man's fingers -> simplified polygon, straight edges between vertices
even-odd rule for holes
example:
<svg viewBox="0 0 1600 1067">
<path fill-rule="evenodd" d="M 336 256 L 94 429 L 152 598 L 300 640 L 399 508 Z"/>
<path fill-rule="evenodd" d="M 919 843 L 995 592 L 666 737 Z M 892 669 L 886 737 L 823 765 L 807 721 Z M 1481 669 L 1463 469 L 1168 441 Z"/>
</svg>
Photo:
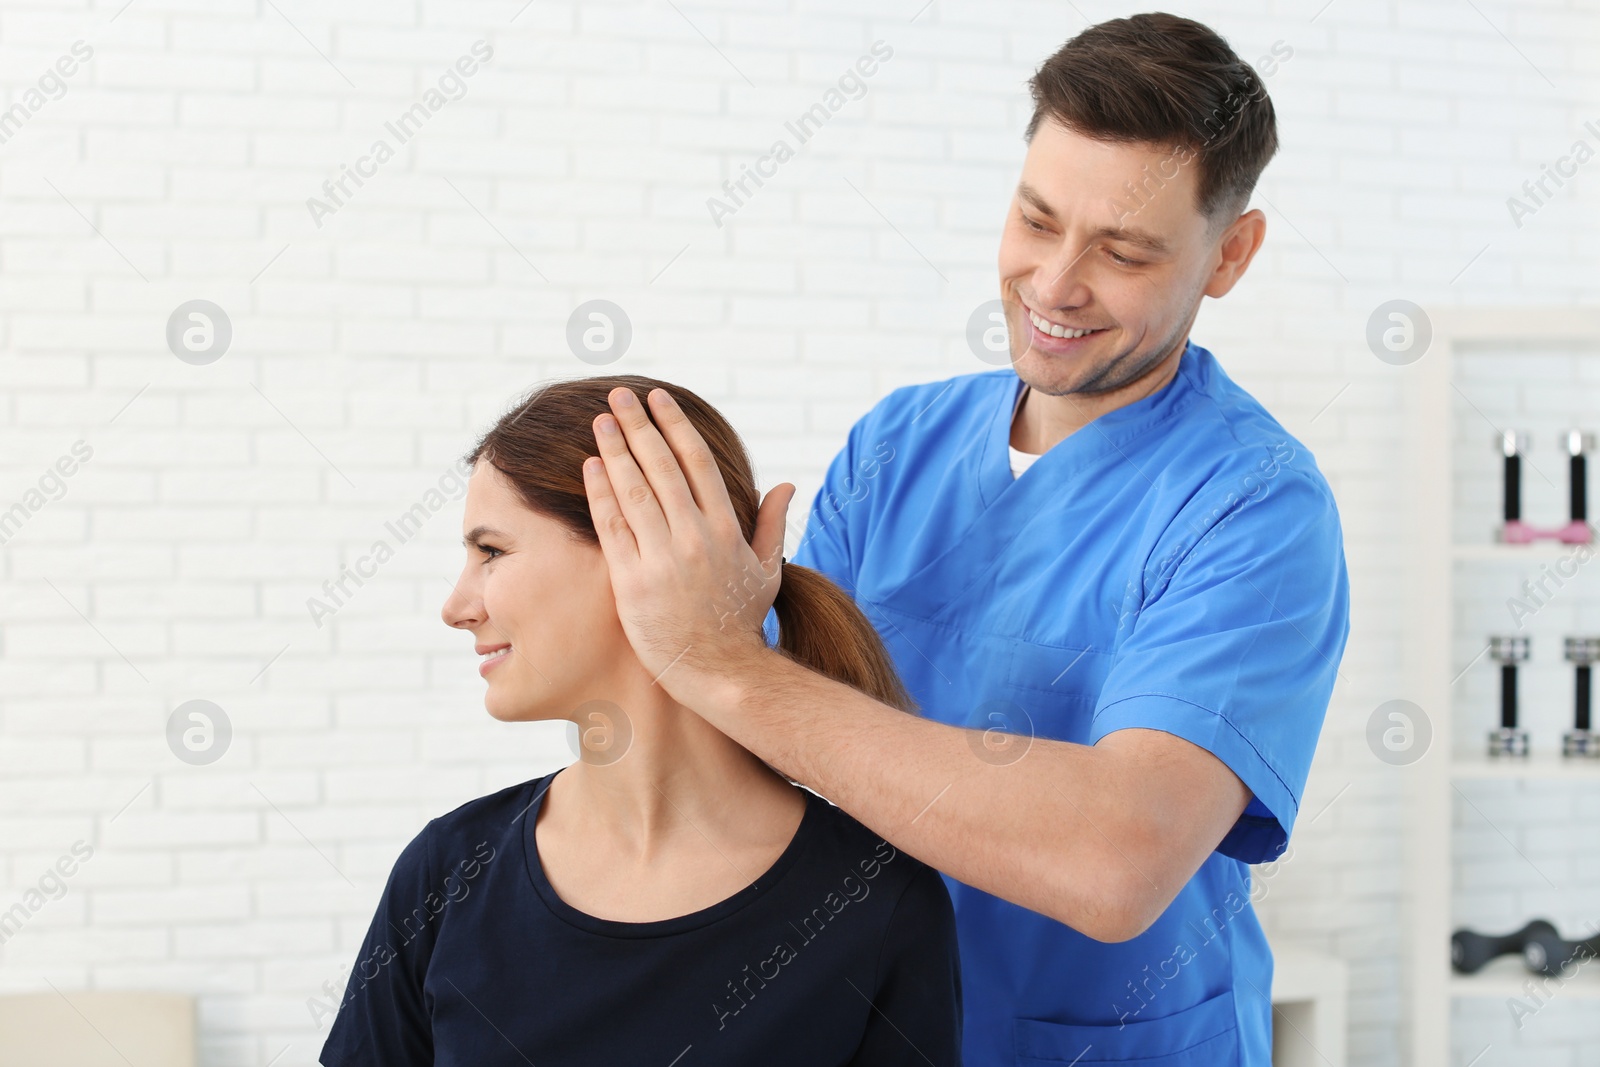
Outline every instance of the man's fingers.
<svg viewBox="0 0 1600 1067">
<path fill-rule="evenodd" d="M 625 434 L 625 446 L 657 500 L 652 506 L 660 515 L 663 529 L 667 530 L 686 521 L 696 511 L 694 497 L 671 447 L 641 405 L 631 388 L 620 386 L 608 393 L 608 401 Z M 624 495 L 624 508 L 631 521 L 633 513 L 626 508 L 632 497 Z"/>
<path fill-rule="evenodd" d="M 786 512 L 798 488 L 791 483 L 783 483 L 767 493 L 758 511 L 752 547 L 768 575 L 772 575 L 780 566 L 786 527 Z"/>
<path fill-rule="evenodd" d="M 592 519 L 604 553 L 611 561 L 632 561 L 638 559 L 638 547 L 627 521 L 620 508 L 603 461 L 598 458 L 587 458 L 583 465 L 583 477 Z"/>
<path fill-rule="evenodd" d="M 737 525 L 737 519 L 720 469 L 713 454 L 698 431 L 666 389 L 657 388 L 650 392 L 649 397 L 655 418 L 693 497 L 684 503 L 695 505 L 708 521 Z M 668 514 L 669 523 L 677 517 L 669 507 Z"/>
<path fill-rule="evenodd" d="M 593 428 L 598 448 L 616 505 L 627 524 L 638 546 L 663 545 L 670 540 L 670 531 L 651 482 L 647 479 L 616 418 L 608 413 L 595 417 Z M 607 433 L 608 422 L 612 432 Z"/>
</svg>

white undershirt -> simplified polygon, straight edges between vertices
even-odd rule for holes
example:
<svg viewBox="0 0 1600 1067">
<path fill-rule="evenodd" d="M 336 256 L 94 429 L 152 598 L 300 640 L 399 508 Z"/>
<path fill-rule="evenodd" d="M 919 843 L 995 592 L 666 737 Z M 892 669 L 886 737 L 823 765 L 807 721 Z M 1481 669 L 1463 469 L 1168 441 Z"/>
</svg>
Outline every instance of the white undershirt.
<svg viewBox="0 0 1600 1067">
<path fill-rule="evenodd" d="M 1010 447 L 1010 465 L 1014 478 L 1018 476 L 1040 458 L 1041 455 L 1022 452 L 1014 447 Z"/>
<path fill-rule="evenodd" d="M 1040 458 L 1040 454 L 1027 453 L 1008 445 L 1010 456 L 1010 466 L 1014 479 Z M 1024 398 L 1029 388 L 1025 386 L 1019 395 L 1013 410 L 1013 423 Z"/>
</svg>

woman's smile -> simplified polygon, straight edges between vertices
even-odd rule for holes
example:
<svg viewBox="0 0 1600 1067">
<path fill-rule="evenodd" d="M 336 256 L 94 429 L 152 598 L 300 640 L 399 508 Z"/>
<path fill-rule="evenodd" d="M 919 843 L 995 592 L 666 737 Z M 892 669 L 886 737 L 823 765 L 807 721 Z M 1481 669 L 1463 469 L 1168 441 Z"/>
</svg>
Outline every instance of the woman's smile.
<svg viewBox="0 0 1600 1067">
<path fill-rule="evenodd" d="M 480 650 L 481 659 L 479 669 L 480 675 L 486 676 L 489 671 L 503 660 L 511 651 L 511 646 L 507 644 Z"/>
</svg>

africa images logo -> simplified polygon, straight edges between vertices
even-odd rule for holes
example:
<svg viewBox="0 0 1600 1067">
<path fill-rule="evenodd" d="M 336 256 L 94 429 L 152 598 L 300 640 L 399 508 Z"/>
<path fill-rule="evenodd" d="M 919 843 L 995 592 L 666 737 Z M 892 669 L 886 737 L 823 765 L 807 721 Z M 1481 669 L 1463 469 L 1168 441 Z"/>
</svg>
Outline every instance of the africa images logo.
<svg viewBox="0 0 1600 1067">
<path fill-rule="evenodd" d="M 796 157 L 798 153 L 849 101 L 862 99 L 868 91 L 867 79 L 877 72 L 893 55 L 893 48 L 881 39 L 873 43 L 868 54 L 862 54 L 823 94 L 821 99 L 799 114 L 794 120 L 785 122 L 784 128 L 795 140 L 794 146 L 784 137 L 777 138 L 753 164 L 742 164 L 739 177 L 723 181 L 722 196 L 707 197 L 706 205 L 711 219 L 720 230 L 726 219 L 736 214 L 766 182 L 776 176 L 780 167 Z"/>
<path fill-rule="evenodd" d="M 712 1009 L 717 1019 L 719 1031 L 725 1028 L 729 1019 L 740 1014 L 766 985 L 779 977 L 784 966 L 798 958 L 800 950 L 813 941 L 853 902 L 865 900 L 872 888 L 869 883 L 880 874 L 884 866 L 898 857 L 897 849 L 886 841 L 880 840 L 875 847 L 873 856 L 859 860 L 860 878 L 853 873 L 844 875 L 838 890 L 830 890 L 819 904 L 796 923 L 792 921 L 787 926 L 797 935 L 792 939 L 785 933 L 776 943 L 770 954 L 758 962 L 753 969 L 748 964 L 743 967 L 740 975 L 726 983 L 727 994 L 713 1000 Z"/>
<path fill-rule="evenodd" d="M 470 46 L 471 55 L 463 54 L 437 78 L 436 87 L 429 87 L 418 101 L 383 126 L 399 147 L 407 144 L 431 117 L 451 102 L 461 100 L 468 91 L 467 79 L 479 71 L 479 63 L 487 63 L 493 57 L 493 48 L 481 38 Z M 377 174 L 379 167 L 394 158 L 398 149 L 380 136 L 373 143 L 368 152 L 357 159 L 354 168 L 343 164 L 339 177 L 324 182 L 322 188 L 325 198 L 309 197 L 305 204 L 316 227 L 321 230 L 325 218 L 336 214 L 366 182 Z M 348 187 L 353 181 L 355 189 Z"/>
</svg>

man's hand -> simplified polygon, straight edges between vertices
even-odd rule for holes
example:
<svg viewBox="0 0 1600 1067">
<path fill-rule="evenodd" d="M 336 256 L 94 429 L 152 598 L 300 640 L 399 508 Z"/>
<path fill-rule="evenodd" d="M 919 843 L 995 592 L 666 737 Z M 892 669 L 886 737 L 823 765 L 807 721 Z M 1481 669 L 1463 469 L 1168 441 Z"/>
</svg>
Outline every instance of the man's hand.
<svg viewBox="0 0 1600 1067">
<path fill-rule="evenodd" d="M 654 389 L 648 397 L 659 432 L 631 389 L 618 386 L 608 397 L 614 416 L 598 415 L 593 426 L 601 457 L 584 463 L 585 484 L 592 517 L 607 562 L 622 628 L 643 665 L 676 700 L 687 701 L 687 689 L 674 690 L 674 681 L 687 683 L 689 674 L 717 675 L 742 657 L 767 649 L 762 627 L 780 584 L 785 514 L 796 487 L 786 482 L 770 491 L 758 510 L 753 543 L 746 542 L 720 470 L 705 441 L 665 389 Z"/>
</svg>

